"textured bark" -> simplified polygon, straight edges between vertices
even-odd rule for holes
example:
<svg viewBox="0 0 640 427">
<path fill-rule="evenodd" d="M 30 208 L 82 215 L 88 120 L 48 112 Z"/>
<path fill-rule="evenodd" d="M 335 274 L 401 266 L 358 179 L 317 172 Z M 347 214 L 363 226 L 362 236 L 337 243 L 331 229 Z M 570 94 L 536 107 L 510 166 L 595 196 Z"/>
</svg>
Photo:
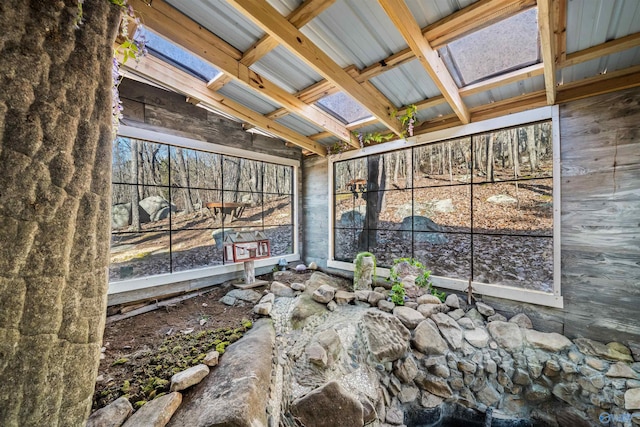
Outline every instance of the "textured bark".
<svg viewBox="0 0 640 427">
<path fill-rule="evenodd" d="M 77 10 L 77 0 L 15 0 L 0 3 L 0 179 L 0 362 L 0 426 L 82 426 L 89 413 L 105 320 L 110 217 L 111 131 L 111 55 L 119 14 L 118 8 L 103 0 L 85 0 L 84 5 L 85 22 L 78 31 L 73 29 L 73 20 Z"/>
</svg>

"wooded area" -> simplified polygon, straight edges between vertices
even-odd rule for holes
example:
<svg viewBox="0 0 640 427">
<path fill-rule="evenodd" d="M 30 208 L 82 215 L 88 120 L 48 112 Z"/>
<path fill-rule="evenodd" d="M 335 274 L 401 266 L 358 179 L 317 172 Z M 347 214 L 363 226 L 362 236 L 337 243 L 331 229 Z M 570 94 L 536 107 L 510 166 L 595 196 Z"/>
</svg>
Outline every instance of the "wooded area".
<svg viewBox="0 0 640 427">
<path fill-rule="evenodd" d="M 112 251 L 111 279 L 162 273 L 218 264 L 222 263 L 222 241 L 226 230 L 264 230 L 271 239 L 272 255 L 282 255 L 291 252 L 293 243 L 293 167 L 126 138 L 117 138 L 113 145 Z"/>
<path fill-rule="evenodd" d="M 549 291 L 552 286 L 553 242 L 553 178 L 551 123 L 546 122 L 515 128 L 495 131 L 460 139 L 441 142 L 334 163 L 335 221 L 335 259 L 351 261 L 357 252 L 367 250 L 375 253 L 382 265 L 390 266 L 397 257 L 417 257 L 438 275 L 466 279 L 474 275 L 474 280 Z M 364 179 L 367 185 L 353 185 Z"/>
</svg>

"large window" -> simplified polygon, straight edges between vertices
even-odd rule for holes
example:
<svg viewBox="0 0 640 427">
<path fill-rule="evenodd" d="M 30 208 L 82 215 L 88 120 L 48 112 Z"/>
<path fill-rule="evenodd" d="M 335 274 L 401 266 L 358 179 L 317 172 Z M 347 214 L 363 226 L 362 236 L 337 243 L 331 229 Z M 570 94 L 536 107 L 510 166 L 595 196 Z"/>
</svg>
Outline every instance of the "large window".
<svg viewBox="0 0 640 427">
<path fill-rule="evenodd" d="M 271 255 L 275 257 L 290 254 L 294 251 L 293 167 L 182 147 L 123 137 L 117 137 L 113 144 L 112 222 L 110 282 L 223 265 L 223 241 L 225 236 L 236 231 L 263 231 L 269 239 Z"/>
<path fill-rule="evenodd" d="M 396 258 L 413 257 L 429 267 L 434 275 L 464 283 L 468 281 L 550 293 L 554 291 L 553 139 L 551 121 L 544 121 L 526 125 L 495 130 L 333 163 L 334 217 L 333 260 L 351 262 L 359 251 L 371 251 L 378 257 L 379 266 L 390 267 Z"/>
</svg>

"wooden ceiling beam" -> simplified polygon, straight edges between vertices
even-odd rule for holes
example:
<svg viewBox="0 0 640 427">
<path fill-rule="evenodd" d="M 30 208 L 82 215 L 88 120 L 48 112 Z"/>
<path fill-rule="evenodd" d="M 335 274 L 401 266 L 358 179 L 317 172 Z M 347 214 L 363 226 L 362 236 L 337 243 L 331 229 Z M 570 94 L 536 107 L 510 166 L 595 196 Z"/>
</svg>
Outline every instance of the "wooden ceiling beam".
<svg viewBox="0 0 640 427">
<path fill-rule="evenodd" d="M 170 89 L 186 96 L 193 101 L 197 100 L 203 104 L 247 122 L 286 141 L 290 141 L 300 147 L 311 151 L 322 156 L 326 156 L 327 152 L 326 148 L 320 144 L 276 122 L 265 117 L 258 113 L 207 88 L 203 82 L 187 73 L 148 54 L 137 62 L 129 61 L 123 65 L 120 57 L 122 71 L 141 75 L 150 80 L 157 82 Z"/>
<path fill-rule="evenodd" d="M 468 34 L 486 27 L 501 20 L 505 19 L 530 8 L 536 6 L 536 0 L 480 0 L 424 28 L 422 32 L 432 47 L 436 50 L 453 41 Z"/>
<path fill-rule="evenodd" d="M 553 9 L 551 4 L 551 0 L 538 0 L 538 23 L 542 56 L 544 68 L 545 89 L 547 96 L 547 101 L 548 105 L 553 105 L 556 100 L 556 60 L 556 39 L 553 30 Z"/>
<path fill-rule="evenodd" d="M 543 64 L 535 64 L 530 66 L 517 70 L 492 78 L 470 85 L 465 86 L 459 90 L 461 96 L 469 96 L 474 94 L 483 92 L 511 83 L 527 79 L 536 76 L 544 74 L 544 68 Z"/>
<path fill-rule="evenodd" d="M 333 4 L 336 0 L 308 0 L 303 3 L 286 17 L 289 22 L 298 29 L 302 28 L 313 19 Z M 278 45 L 278 41 L 267 34 L 244 52 L 240 62 L 244 65 L 248 67 L 261 59 L 265 55 L 272 50 Z"/>
<path fill-rule="evenodd" d="M 411 12 L 403 0 L 378 0 L 386 13 L 407 42 L 412 51 L 417 57 L 453 110 L 463 123 L 468 123 L 470 119 L 470 114 L 459 93 L 458 88 L 439 55 L 430 45 L 423 35 Z"/>
<path fill-rule="evenodd" d="M 345 141 L 354 146 L 358 145 L 357 141 L 340 121 L 316 107 L 305 103 L 279 86 L 251 70 L 239 61 L 239 54 L 233 54 L 230 46 L 224 50 L 220 43 L 225 43 L 205 29 L 162 0 L 154 0 L 150 7 L 140 0 L 130 0 L 132 4 L 141 17 L 146 26 L 171 40 L 177 44 L 203 58 L 231 78 L 258 92 L 293 113 L 330 132 L 341 140 Z M 210 45 L 206 44 L 212 40 L 216 42 Z"/>
<path fill-rule="evenodd" d="M 349 95 L 367 109 L 382 123 L 397 135 L 402 133 L 399 122 L 391 117 L 391 112 L 395 109 L 392 103 L 385 98 L 375 96 L 346 72 L 325 53 L 311 42 L 309 38 L 304 35 L 275 10 L 271 5 L 262 0 L 228 0 L 228 2 L 249 19 L 278 41 L 326 79 Z"/>
<path fill-rule="evenodd" d="M 232 81 L 232 78 L 228 75 L 224 73 L 220 73 L 217 75 L 207 83 L 207 88 L 208 88 L 213 91 L 217 91 L 221 89 L 223 86 Z"/>
<path fill-rule="evenodd" d="M 552 0 L 553 16 L 553 32 L 555 36 L 556 56 L 557 62 L 559 65 L 566 60 L 566 40 L 567 0 Z"/>
<path fill-rule="evenodd" d="M 564 68 L 604 56 L 609 55 L 629 49 L 640 46 L 640 32 L 603 43 L 583 50 L 566 55 L 566 59 L 560 63 L 560 67 Z"/>
<path fill-rule="evenodd" d="M 640 86 L 640 65 L 632 67 L 573 82 L 559 87 L 558 100 L 559 103 L 564 103 L 585 98 L 622 90 Z"/>
</svg>

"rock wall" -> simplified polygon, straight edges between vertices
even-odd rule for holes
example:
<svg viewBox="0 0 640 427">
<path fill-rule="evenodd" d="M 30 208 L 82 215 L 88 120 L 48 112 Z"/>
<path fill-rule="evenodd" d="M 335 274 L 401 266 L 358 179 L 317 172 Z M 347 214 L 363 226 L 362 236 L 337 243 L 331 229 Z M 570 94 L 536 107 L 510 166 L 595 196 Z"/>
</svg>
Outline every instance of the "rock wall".
<svg viewBox="0 0 640 427">
<path fill-rule="evenodd" d="M 281 372 L 279 392 L 280 425 L 295 426 L 346 425 L 423 425 L 415 420 L 436 419 L 446 412 L 462 412 L 454 408 L 468 408 L 468 416 L 481 417 L 488 412 L 493 419 L 509 420 L 509 425 L 562 426 L 599 425 L 601 418 L 612 422 L 608 425 L 628 426 L 640 420 L 640 389 L 640 346 L 629 347 L 615 342 L 605 344 L 583 338 L 571 340 L 561 334 L 540 332 L 532 328 L 531 320 L 523 313 L 508 319 L 481 301 L 468 306 L 461 297 L 450 295 L 444 304 L 431 295 L 418 295 L 408 300 L 405 306 L 395 306 L 388 301 L 388 290 L 380 288 L 370 291 L 350 292 L 323 273 L 315 273 L 308 282 L 287 296 L 274 296 L 270 313 L 276 327 L 277 356 L 273 369 Z M 292 317 L 296 317 L 297 329 L 292 326 Z M 279 295 L 286 295 L 278 284 Z"/>
</svg>

